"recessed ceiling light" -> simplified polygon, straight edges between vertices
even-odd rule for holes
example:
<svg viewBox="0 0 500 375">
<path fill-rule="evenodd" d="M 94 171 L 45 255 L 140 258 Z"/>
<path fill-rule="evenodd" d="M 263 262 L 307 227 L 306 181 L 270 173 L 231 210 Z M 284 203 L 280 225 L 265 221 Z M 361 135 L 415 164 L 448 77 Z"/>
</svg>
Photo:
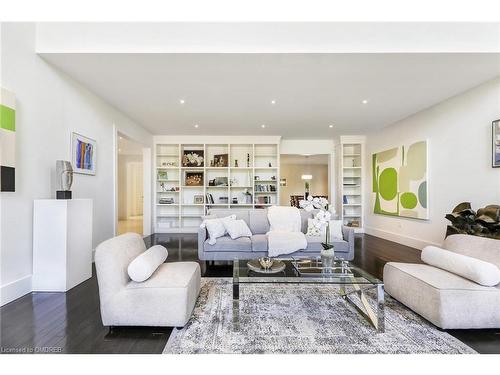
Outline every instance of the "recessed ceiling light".
<svg viewBox="0 0 500 375">
<path fill-rule="evenodd" d="M 262 123 L 261 128 L 265 128 L 266 126 L 267 125 L 263 124 Z"/>
<path fill-rule="evenodd" d="M 119 147 L 118 151 L 121 152 L 121 149 Z"/>
<path fill-rule="evenodd" d="M 185 100 L 184 99 L 180 99 L 180 104 L 185 104 Z"/>
<path fill-rule="evenodd" d="M 366 100 L 365 98 L 363 101 L 362 99 L 362 104 L 367 104 L 368 102 L 367 98 Z"/>
<path fill-rule="evenodd" d="M 333 128 L 333 124 L 331 124 L 330 123 L 329 128 Z"/>
<path fill-rule="evenodd" d="M 276 104 L 276 100 L 273 100 L 272 99 L 271 104 L 275 105 L 273 104 Z"/>
<path fill-rule="evenodd" d="M 200 126 L 197 124 L 195 124 L 194 127 L 197 128 Z"/>
</svg>

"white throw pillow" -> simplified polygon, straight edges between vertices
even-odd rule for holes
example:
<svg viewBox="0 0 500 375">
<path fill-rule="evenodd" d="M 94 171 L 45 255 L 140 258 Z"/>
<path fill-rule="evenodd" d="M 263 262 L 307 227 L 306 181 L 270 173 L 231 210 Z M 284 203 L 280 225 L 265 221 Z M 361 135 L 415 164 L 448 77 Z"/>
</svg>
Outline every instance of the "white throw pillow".
<svg viewBox="0 0 500 375">
<path fill-rule="evenodd" d="M 326 224 L 322 228 L 317 220 L 313 219 L 308 219 L 308 226 L 306 236 L 320 236 L 326 239 Z M 330 220 L 330 239 L 332 240 L 334 239 L 343 240 L 343 236 L 342 229 L 343 224 L 342 220 Z"/>
<path fill-rule="evenodd" d="M 319 221 L 316 220 L 312 218 L 309 218 L 308 221 L 308 226 L 306 236 L 321 236 L 322 232 L 324 233 L 324 229 L 323 232 L 320 224 Z"/>
<path fill-rule="evenodd" d="M 437 267 L 455 274 L 484 286 L 494 286 L 500 283 L 500 269 L 494 264 L 439 248 L 432 246 L 427 246 L 422 251 L 421 258 L 424 263 Z"/>
<path fill-rule="evenodd" d="M 135 258 L 129 265 L 127 270 L 130 278 L 134 281 L 138 282 L 142 282 L 148 279 L 156 270 L 160 265 L 164 263 L 168 256 L 168 252 L 166 248 L 160 245 L 155 245 L 144 252 Z"/>
<path fill-rule="evenodd" d="M 200 227 L 202 228 L 206 228 L 208 233 L 209 239 L 208 244 L 212 245 L 216 244 L 216 239 L 225 235 L 227 232 L 224 225 L 224 222 L 230 220 L 235 220 L 237 215 L 232 215 L 222 218 L 216 218 L 205 219 L 202 223 Z"/>
<path fill-rule="evenodd" d="M 229 235 L 233 240 L 238 238 L 241 237 L 251 237 L 252 233 L 248 226 L 244 220 L 228 220 L 223 222 L 225 228 Z"/>
<path fill-rule="evenodd" d="M 343 232 L 342 234 L 343 221 L 341 220 L 330 220 L 330 238 L 332 239 L 343 240 Z"/>
</svg>

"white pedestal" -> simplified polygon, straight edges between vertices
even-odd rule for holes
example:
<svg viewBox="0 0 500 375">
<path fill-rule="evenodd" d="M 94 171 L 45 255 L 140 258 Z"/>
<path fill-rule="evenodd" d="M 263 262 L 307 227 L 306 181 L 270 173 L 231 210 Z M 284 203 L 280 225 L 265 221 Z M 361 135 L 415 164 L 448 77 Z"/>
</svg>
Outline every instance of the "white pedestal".
<svg viewBox="0 0 500 375">
<path fill-rule="evenodd" d="M 33 242 L 33 291 L 65 292 L 92 276 L 92 217 L 93 203 L 91 199 L 80 199 L 62 200 L 47 199 L 34 201 Z"/>
</svg>

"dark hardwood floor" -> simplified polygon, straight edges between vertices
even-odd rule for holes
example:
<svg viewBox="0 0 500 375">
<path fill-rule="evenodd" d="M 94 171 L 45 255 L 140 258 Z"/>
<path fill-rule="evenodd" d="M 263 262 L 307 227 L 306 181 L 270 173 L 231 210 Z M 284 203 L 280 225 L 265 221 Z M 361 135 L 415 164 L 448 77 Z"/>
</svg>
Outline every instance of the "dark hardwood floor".
<svg viewBox="0 0 500 375">
<path fill-rule="evenodd" d="M 0 344 L 1 353 L 31 353 L 36 352 L 59 353 L 161 353 L 171 332 L 171 328 L 126 327 L 116 328 L 111 332 L 103 326 L 100 318 L 97 280 L 94 272 L 92 278 L 65 293 L 31 293 L 0 308 L 0 321 L 1 325 Z M 356 253 L 354 263 L 381 279 L 384 264 L 389 261 L 395 261 L 420 263 L 420 251 L 372 236 L 364 235 L 356 238 Z M 197 237 L 193 234 L 184 234 L 172 235 L 151 235 L 145 239 L 146 245 L 163 244 L 169 251 L 168 262 L 191 260 L 197 261 Z M 481 353 L 500 353 L 500 330 L 461 330 L 459 331 L 447 331 Z M 207 268 L 204 262 L 200 262 L 203 277 L 231 277 L 233 268 L 228 264 L 217 264 Z"/>
</svg>

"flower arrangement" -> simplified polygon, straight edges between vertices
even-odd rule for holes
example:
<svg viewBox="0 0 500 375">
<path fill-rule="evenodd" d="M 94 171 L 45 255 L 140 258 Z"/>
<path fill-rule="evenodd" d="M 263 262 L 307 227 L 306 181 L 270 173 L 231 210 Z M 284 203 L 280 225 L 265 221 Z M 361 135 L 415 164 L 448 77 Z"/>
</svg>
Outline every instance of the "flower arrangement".
<svg viewBox="0 0 500 375">
<path fill-rule="evenodd" d="M 313 226 L 311 235 L 319 236 L 324 228 L 325 230 L 325 245 L 329 245 L 330 239 L 330 229 L 329 225 L 333 214 L 335 214 L 335 209 L 329 207 L 329 203 L 328 199 L 322 197 L 318 197 L 314 198 L 312 196 L 308 196 L 308 198 L 304 200 L 299 200 L 299 206 L 305 210 L 310 212 L 316 209 L 320 210 L 315 214 L 312 222 Z"/>
</svg>

